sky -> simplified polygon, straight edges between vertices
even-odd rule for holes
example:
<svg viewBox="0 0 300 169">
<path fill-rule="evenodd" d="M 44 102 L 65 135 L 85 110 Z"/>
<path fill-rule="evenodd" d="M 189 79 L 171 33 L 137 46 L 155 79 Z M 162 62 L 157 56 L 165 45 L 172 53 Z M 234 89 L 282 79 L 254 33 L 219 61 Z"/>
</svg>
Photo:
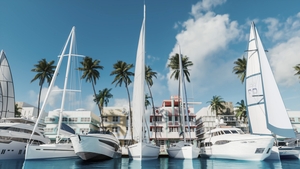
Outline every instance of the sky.
<svg viewBox="0 0 300 169">
<path fill-rule="evenodd" d="M 193 0 L 103 0 L 53 0 L 49 1 L 31 0 L 0 0 L 0 49 L 4 50 L 11 68 L 14 84 L 16 101 L 25 102 L 37 106 L 39 88 L 38 81 L 30 82 L 36 74 L 30 70 L 42 59 L 58 61 L 58 57 L 73 26 L 76 26 L 76 45 L 77 53 L 99 60 L 104 69 L 100 71 L 100 77 L 96 84 L 96 91 L 110 88 L 114 98 L 109 100 L 108 106 L 120 106 L 125 107 L 129 104 L 124 84 L 120 87 L 112 83 L 114 76 L 109 76 L 113 69 L 113 64 L 119 60 L 135 64 L 137 45 L 143 17 L 143 6 L 145 1 L 146 7 L 146 62 L 157 74 L 152 90 L 155 106 L 161 106 L 162 102 L 177 94 L 178 82 L 170 78 L 171 70 L 167 67 L 169 58 L 179 51 L 176 44 L 180 43 L 182 55 L 188 56 L 194 65 L 190 68 L 190 75 L 191 83 L 187 83 L 187 93 L 189 101 L 202 102 L 202 105 L 195 105 L 195 112 L 208 105 L 213 96 L 220 96 L 225 101 L 232 102 L 234 106 L 243 99 L 245 99 L 245 86 L 232 71 L 236 60 L 246 54 L 247 44 L 250 28 L 250 24 L 253 20 L 256 25 L 265 49 L 269 51 L 267 55 L 286 108 L 290 110 L 300 110 L 300 79 L 295 74 L 293 67 L 300 63 L 300 0 L 282 1 L 257 0 L 247 1 L 205 0 L 201 1 Z M 79 107 L 99 113 L 93 100 L 92 84 L 82 81 L 81 106 Z M 51 95 L 45 111 L 60 108 L 59 95 Z M 48 85 L 43 85 L 42 101 L 47 91 Z M 129 88 L 132 98 L 132 84 Z M 62 88 L 62 86 L 55 86 L 55 88 Z"/>
</svg>

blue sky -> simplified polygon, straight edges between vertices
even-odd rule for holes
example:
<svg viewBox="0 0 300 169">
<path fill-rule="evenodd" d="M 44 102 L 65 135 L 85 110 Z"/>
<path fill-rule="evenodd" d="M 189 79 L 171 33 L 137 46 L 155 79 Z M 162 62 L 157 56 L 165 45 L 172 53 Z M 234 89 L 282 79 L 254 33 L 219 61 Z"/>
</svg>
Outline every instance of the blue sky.
<svg viewBox="0 0 300 169">
<path fill-rule="evenodd" d="M 300 12 L 299 8 L 300 2 L 296 0 L 284 1 L 244 1 L 206 0 L 202 1 L 192 0 L 146 0 L 146 64 L 158 73 L 152 88 L 156 106 L 160 106 L 164 99 L 169 99 L 171 95 L 177 95 L 177 82 L 170 78 L 170 71 L 166 66 L 168 62 L 168 58 L 177 52 L 177 41 L 181 46 L 182 54 L 187 55 L 194 64 L 190 71 L 191 77 L 191 83 L 187 85 L 188 89 L 188 97 L 203 104 L 195 107 L 197 112 L 202 106 L 208 106 L 207 102 L 215 95 L 221 96 L 223 100 L 235 103 L 244 98 L 244 85 L 232 72 L 233 62 L 242 56 L 247 46 L 247 42 L 251 21 L 255 21 L 265 48 L 269 51 L 267 54 L 285 104 L 287 109 L 300 110 L 300 80 L 294 74 L 293 66 L 300 63 Z M 104 67 L 100 72 L 100 78 L 97 82 L 96 89 L 112 88 L 113 99 L 109 101 L 109 106 L 127 106 L 127 94 L 124 86 L 120 87 L 111 84 L 113 77 L 109 75 L 113 69 L 112 65 L 119 60 L 135 64 L 135 59 L 139 34 L 143 17 L 143 7 L 144 1 L 100 0 L 53 0 L 49 1 L 31 0 L 1 0 L 0 5 L 0 49 L 5 50 L 12 71 L 15 88 L 16 100 L 37 105 L 39 87 L 37 82 L 29 83 L 35 74 L 30 71 L 37 62 L 44 58 L 57 61 L 57 57 L 61 52 L 72 27 L 76 26 L 76 38 L 78 54 L 86 55 L 99 60 Z M 82 82 L 82 99 L 83 103 L 80 107 L 98 112 L 92 100 L 93 91 L 90 83 Z M 47 106 L 47 111 L 58 108 L 57 103 Z M 43 94 L 48 88 L 45 84 Z M 132 96 L 132 84 L 130 90 Z"/>
</svg>

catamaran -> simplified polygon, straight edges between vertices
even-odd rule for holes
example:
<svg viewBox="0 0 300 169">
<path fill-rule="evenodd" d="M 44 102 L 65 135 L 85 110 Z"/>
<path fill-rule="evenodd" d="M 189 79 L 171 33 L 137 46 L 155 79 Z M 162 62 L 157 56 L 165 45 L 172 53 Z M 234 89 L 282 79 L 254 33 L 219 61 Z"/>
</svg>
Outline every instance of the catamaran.
<svg viewBox="0 0 300 169">
<path fill-rule="evenodd" d="M 61 136 L 61 128 L 62 124 L 63 112 L 65 109 L 65 99 L 67 91 L 70 92 L 81 92 L 73 89 L 67 89 L 68 82 L 69 78 L 69 73 L 71 64 L 71 60 L 77 57 L 84 57 L 83 55 L 79 55 L 75 54 L 74 48 L 75 42 L 75 27 L 73 27 L 69 35 L 61 54 L 56 68 L 54 73 L 43 103 L 41 109 L 40 114 L 37 121 L 39 121 L 48 99 L 51 92 L 56 92 L 52 89 L 57 77 L 60 69 L 63 58 L 68 58 L 65 77 L 64 80 L 64 84 L 62 92 L 61 108 L 57 110 L 59 115 L 59 119 L 58 123 L 56 140 L 55 143 L 39 145 L 34 145 L 30 143 L 27 145 L 25 158 L 26 160 L 37 159 L 62 158 L 73 158 L 77 157 L 74 150 L 72 143 L 68 141 L 71 134 L 75 134 L 75 132 L 72 132 L 68 135 Z M 69 44 L 69 53 L 65 54 L 68 46 Z M 32 135 L 33 137 L 33 132 Z"/>
<path fill-rule="evenodd" d="M 144 4 L 144 17 L 141 28 L 138 46 L 136 59 L 136 63 L 133 90 L 133 111 L 134 115 L 133 117 L 133 121 L 134 131 L 133 135 L 135 139 L 136 143 L 132 145 L 128 146 L 128 154 L 130 159 L 139 160 L 143 160 L 158 159 L 160 147 L 157 146 L 151 143 L 149 139 L 144 136 L 144 132 L 146 127 L 145 112 L 145 94 L 144 90 L 145 82 L 145 17 L 146 7 Z"/>
</svg>

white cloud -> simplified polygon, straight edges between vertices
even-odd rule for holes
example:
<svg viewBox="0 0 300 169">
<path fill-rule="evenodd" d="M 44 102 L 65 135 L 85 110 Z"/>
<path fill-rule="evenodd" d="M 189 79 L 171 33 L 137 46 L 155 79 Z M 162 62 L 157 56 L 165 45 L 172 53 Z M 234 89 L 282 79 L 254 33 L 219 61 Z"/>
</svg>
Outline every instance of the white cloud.
<svg viewBox="0 0 300 169">
<path fill-rule="evenodd" d="M 300 59 L 299 55 L 300 51 L 300 37 L 293 37 L 286 42 L 278 44 L 271 49 L 270 50 L 270 56 L 269 54 L 270 63 L 272 66 L 273 71 L 276 78 L 277 82 L 283 85 L 290 86 L 295 84 L 299 82 L 298 77 L 294 76 L 295 72 L 293 67 L 300 63 Z"/>
<path fill-rule="evenodd" d="M 206 90 L 204 86 L 208 84 L 213 85 L 224 79 L 227 75 L 232 74 L 232 62 L 224 62 L 224 60 L 228 60 L 226 54 L 222 55 L 221 52 L 226 50 L 230 42 L 241 38 L 241 33 L 237 21 L 230 21 L 228 14 L 218 15 L 211 11 L 209 11 L 212 7 L 226 2 L 221 0 L 219 1 L 203 1 L 198 3 L 192 7 L 192 16 L 194 17 L 182 23 L 183 31 L 177 34 L 176 38 L 181 47 L 182 54 L 188 56 L 189 58 L 194 64 L 191 68 L 190 74 L 193 85 L 202 90 Z M 171 94 L 177 94 L 178 82 L 172 79 L 168 79 L 168 87 Z M 171 56 L 178 52 L 178 47 L 175 45 L 170 55 Z M 167 75 L 169 78 L 171 71 Z M 222 77 L 220 77 L 220 72 L 222 72 Z M 207 11 L 207 12 L 200 13 L 203 11 Z"/>
<path fill-rule="evenodd" d="M 114 98 L 114 103 L 113 107 L 124 107 L 128 108 L 128 99 L 122 98 L 116 98 L 115 100 Z"/>
<path fill-rule="evenodd" d="M 269 53 L 266 54 L 269 56 L 270 63 L 275 77 L 278 83 L 285 86 L 289 86 L 293 85 L 298 82 L 298 78 L 294 76 L 295 72 L 293 67 L 300 63 L 300 59 L 299 55 L 300 51 L 300 24 L 299 20 L 300 14 L 299 12 L 297 15 L 289 17 L 285 21 L 281 22 L 277 19 L 273 18 L 268 18 L 263 21 L 268 25 L 268 30 L 265 35 L 272 40 L 270 41 L 277 42 L 273 47 L 269 49 Z"/>
</svg>

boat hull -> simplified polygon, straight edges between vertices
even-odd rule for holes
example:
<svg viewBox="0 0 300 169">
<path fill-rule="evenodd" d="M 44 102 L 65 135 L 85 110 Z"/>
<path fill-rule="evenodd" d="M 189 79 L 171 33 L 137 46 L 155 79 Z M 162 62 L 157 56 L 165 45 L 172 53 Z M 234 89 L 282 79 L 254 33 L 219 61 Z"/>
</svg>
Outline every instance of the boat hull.
<svg viewBox="0 0 300 169">
<path fill-rule="evenodd" d="M 119 143 L 118 139 L 114 136 L 109 134 L 89 134 L 85 135 L 72 135 L 70 138 L 74 147 L 75 152 L 77 156 L 78 156 L 83 160 L 105 160 L 115 158 L 120 158 L 122 155 L 121 151 L 119 148 Z"/>
<path fill-rule="evenodd" d="M 140 142 L 129 146 L 128 147 L 128 154 L 130 159 L 137 160 L 150 160 L 157 159 L 159 155 L 160 149 L 161 148 L 157 146 L 149 143 Z"/>
<path fill-rule="evenodd" d="M 74 151 L 73 147 L 71 143 L 66 143 L 64 144 L 52 144 L 34 145 L 28 145 L 28 146 L 25 158 L 27 160 L 42 159 L 46 159 L 65 158 L 77 158 L 77 156 Z"/>
<path fill-rule="evenodd" d="M 271 154 L 272 148 L 274 142 L 274 138 L 271 136 L 259 136 L 251 138 L 230 140 L 230 138 L 226 139 L 231 141 L 225 144 L 219 145 L 214 144 L 214 145 L 206 147 L 201 147 L 200 150 L 200 155 L 201 157 L 212 158 L 229 159 L 238 160 L 259 161 L 261 161 L 267 158 Z"/>
<path fill-rule="evenodd" d="M 184 159 L 191 159 L 198 158 L 200 150 L 199 148 L 192 145 L 188 143 L 181 141 L 179 142 L 174 144 L 174 146 L 172 146 L 169 148 L 167 150 L 169 157 L 173 158 Z"/>
<path fill-rule="evenodd" d="M 279 150 L 280 159 L 299 159 L 300 151 L 300 147 L 280 147 L 278 148 Z"/>
</svg>

